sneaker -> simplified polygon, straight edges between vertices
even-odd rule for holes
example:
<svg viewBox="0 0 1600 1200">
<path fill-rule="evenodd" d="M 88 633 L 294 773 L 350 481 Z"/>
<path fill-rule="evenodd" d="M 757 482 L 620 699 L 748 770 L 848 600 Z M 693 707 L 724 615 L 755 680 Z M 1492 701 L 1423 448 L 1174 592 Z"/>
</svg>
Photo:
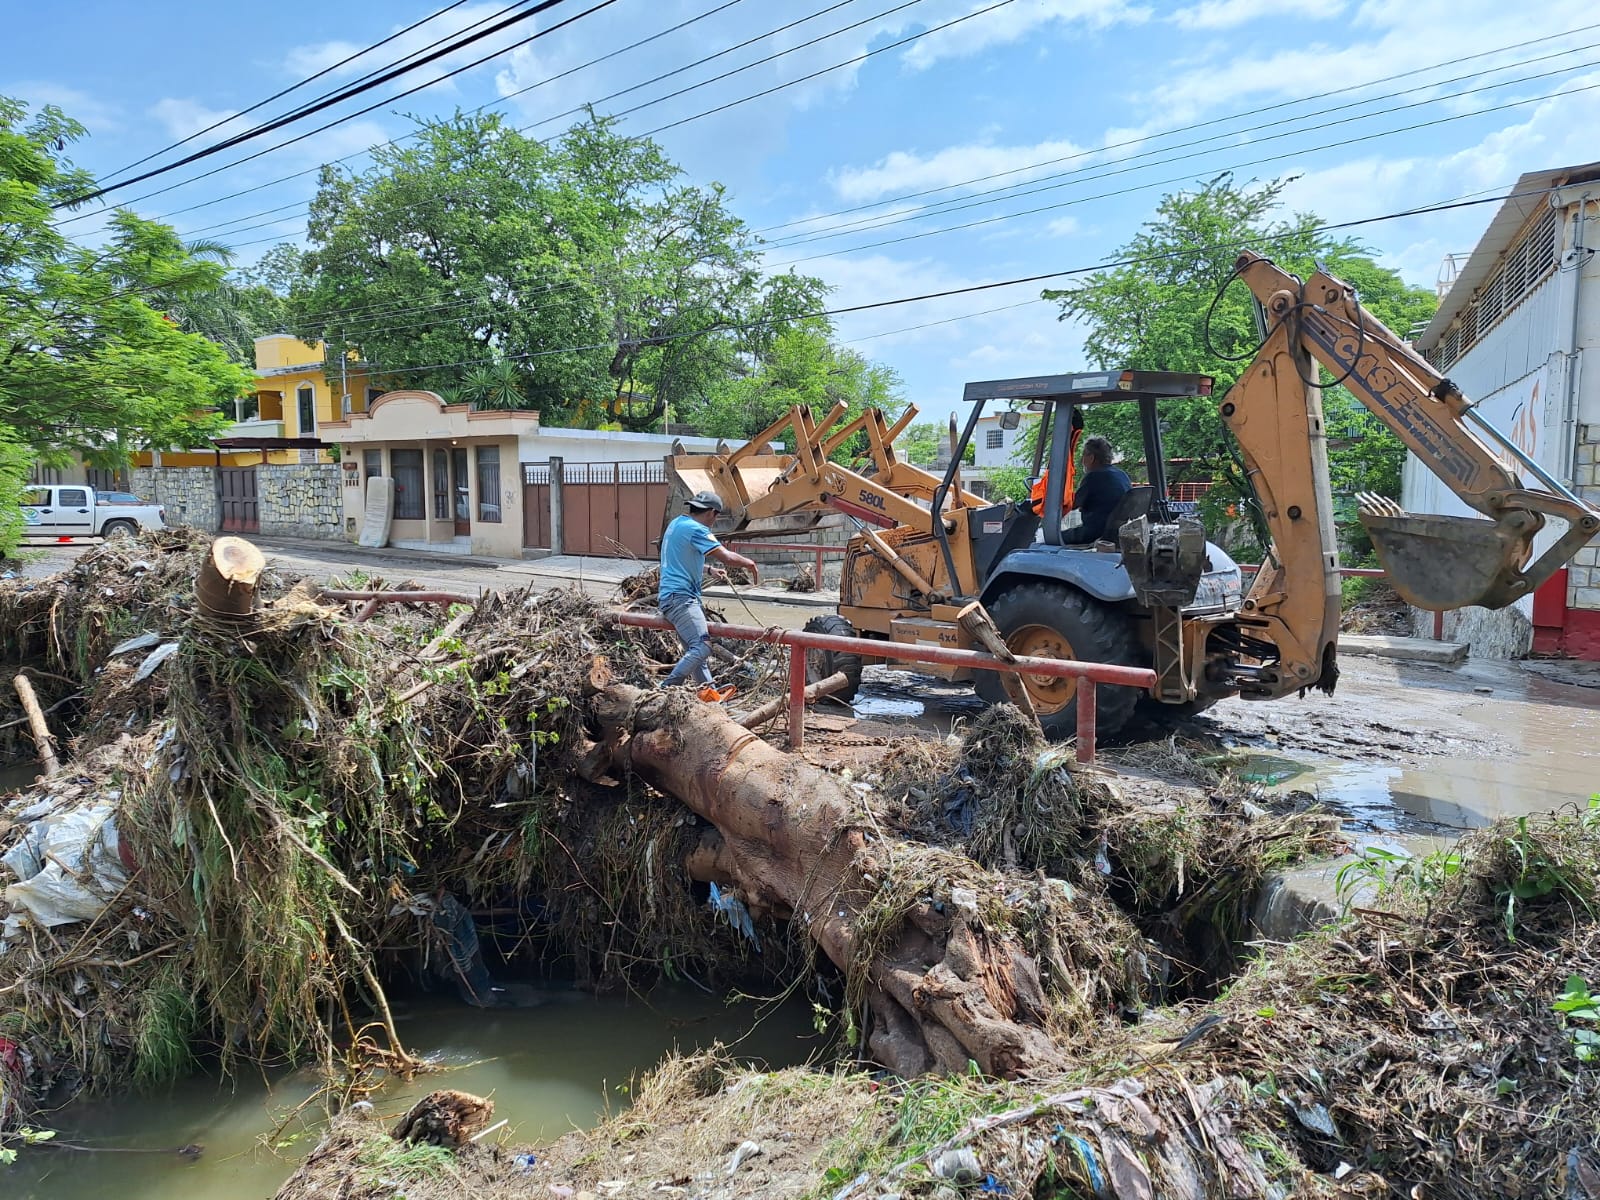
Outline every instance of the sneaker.
<svg viewBox="0 0 1600 1200">
<path fill-rule="evenodd" d="M 699 691 L 698 695 L 700 700 L 707 703 L 724 703 L 733 698 L 737 693 L 737 689 L 733 686 L 719 688 L 714 685 L 707 685 Z"/>
</svg>

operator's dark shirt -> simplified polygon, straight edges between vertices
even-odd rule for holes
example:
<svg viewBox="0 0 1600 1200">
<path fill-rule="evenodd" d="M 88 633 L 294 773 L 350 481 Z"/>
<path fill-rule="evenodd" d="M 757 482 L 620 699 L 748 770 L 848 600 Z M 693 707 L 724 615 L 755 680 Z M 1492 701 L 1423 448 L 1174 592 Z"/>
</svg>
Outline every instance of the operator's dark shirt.
<svg viewBox="0 0 1600 1200">
<path fill-rule="evenodd" d="M 1090 544 L 1105 536 L 1107 520 L 1121 499 L 1131 488 L 1131 480 L 1123 470 L 1114 466 L 1105 466 L 1089 471 L 1077 486 L 1073 508 L 1081 513 L 1081 524 L 1065 533 L 1063 540 L 1067 544 Z"/>
</svg>

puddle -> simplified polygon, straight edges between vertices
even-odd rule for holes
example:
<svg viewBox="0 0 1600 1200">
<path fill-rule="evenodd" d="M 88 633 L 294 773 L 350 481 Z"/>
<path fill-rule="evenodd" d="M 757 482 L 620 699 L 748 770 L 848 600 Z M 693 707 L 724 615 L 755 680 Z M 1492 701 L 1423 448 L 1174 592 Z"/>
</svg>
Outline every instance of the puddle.
<svg viewBox="0 0 1600 1200">
<path fill-rule="evenodd" d="M 589 998 L 580 1003 L 529 1010 L 478 1010 L 431 998 L 399 1002 L 396 1016 L 409 1048 L 446 1068 L 373 1097 L 378 1112 L 388 1120 L 434 1088 L 454 1088 L 492 1097 L 518 1143 L 543 1141 L 596 1124 L 605 1111 L 627 1106 L 622 1087 L 634 1073 L 651 1068 L 670 1049 L 703 1047 L 720 1038 L 739 1057 L 778 1067 L 801 1063 L 819 1047 L 804 1001 L 775 1006 L 758 1025 L 756 1004 L 727 1005 L 720 998 L 686 990 L 659 989 L 646 1002 Z M 160 1092 L 75 1104 L 40 1123 L 57 1131 L 59 1143 L 97 1148 L 95 1153 L 41 1147 L 24 1150 L 16 1166 L 0 1169 L 0 1196 L 12 1200 L 256 1200 L 272 1195 L 321 1136 L 312 1128 L 274 1156 L 258 1142 L 315 1089 L 310 1072 L 300 1071 L 265 1079 L 247 1073 L 227 1083 L 199 1075 Z M 193 1143 L 205 1150 L 195 1162 L 162 1151 Z"/>
</svg>

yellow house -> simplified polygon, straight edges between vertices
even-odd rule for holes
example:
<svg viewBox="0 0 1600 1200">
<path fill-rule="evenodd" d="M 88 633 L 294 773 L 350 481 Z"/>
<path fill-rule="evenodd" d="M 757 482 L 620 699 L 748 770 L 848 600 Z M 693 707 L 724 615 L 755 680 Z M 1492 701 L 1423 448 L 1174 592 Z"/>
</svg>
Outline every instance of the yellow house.
<svg viewBox="0 0 1600 1200">
<path fill-rule="evenodd" d="M 324 343 L 308 344 L 285 333 L 256 338 L 254 393 L 235 400 L 235 423 L 216 439 L 217 450 L 163 452 L 157 465 L 149 452 L 134 455 L 134 466 L 202 467 L 332 462 L 335 440 L 321 437 L 323 427 L 366 411 L 383 389 L 374 385 L 368 373 L 370 367 L 352 354 L 343 372 L 331 374 L 326 366 Z"/>
</svg>

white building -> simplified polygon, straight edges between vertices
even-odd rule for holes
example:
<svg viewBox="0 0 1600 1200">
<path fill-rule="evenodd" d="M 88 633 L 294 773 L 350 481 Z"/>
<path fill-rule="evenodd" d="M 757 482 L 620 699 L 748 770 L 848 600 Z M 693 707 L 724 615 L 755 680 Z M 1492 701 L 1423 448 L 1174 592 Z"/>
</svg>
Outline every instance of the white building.
<svg viewBox="0 0 1600 1200">
<path fill-rule="evenodd" d="M 974 465 L 979 468 L 1019 465 L 1013 459 L 1019 440 L 1023 437 L 1031 422 L 1037 420 L 1041 414 L 1025 411 L 1020 413 L 1021 421 L 1015 429 L 1004 429 L 1001 424 L 1002 413 L 997 411 L 980 417 L 976 425 L 973 436 L 975 451 Z"/>
<path fill-rule="evenodd" d="M 1591 503 L 1600 504 L 1596 462 L 1600 447 L 1600 259 L 1600 163 L 1527 173 L 1520 178 L 1444 296 L 1436 316 L 1414 342 L 1415 348 L 1477 404 L 1480 412 L 1534 461 Z M 1532 649 L 1600 661 L 1600 546 L 1591 545 L 1536 593 L 1506 610 L 1469 609 L 1446 615 L 1445 636 L 1470 643 L 1478 656 L 1518 656 Z M 1403 506 L 1411 512 L 1473 515 L 1428 468 L 1408 457 L 1403 476 Z M 1555 521 L 1535 541 L 1536 556 L 1562 531 Z"/>
</svg>

